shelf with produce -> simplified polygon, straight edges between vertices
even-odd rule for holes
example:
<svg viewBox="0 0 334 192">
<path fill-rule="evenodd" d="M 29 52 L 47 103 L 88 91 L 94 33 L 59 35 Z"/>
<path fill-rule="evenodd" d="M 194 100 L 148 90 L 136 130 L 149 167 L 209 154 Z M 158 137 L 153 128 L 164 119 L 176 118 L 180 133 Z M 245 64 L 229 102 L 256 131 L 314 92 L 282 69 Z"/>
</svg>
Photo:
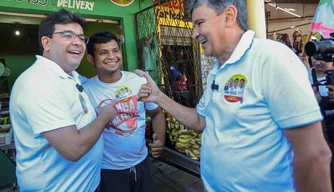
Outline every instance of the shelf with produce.
<svg viewBox="0 0 334 192">
<path fill-rule="evenodd" d="M 13 135 L 11 126 L 10 122 L 9 113 L 2 113 L 2 115 L 4 116 L 0 117 L 0 146 L 5 145 L 10 145 L 12 141 L 12 137 Z"/>
<path fill-rule="evenodd" d="M 10 121 L 9 108 L 9 95 L 4 93 L 0 95 L 0 146 L 9 145 L 12 143 L 13 135 Z"/>
<path fill-rule="evenodd" d="M 157 159 L 158 160 L 189 173 L 197 177 L 200 177 L 200 164 L 199 160 L 200 148 L 200 140 L 201 134 L 198 134 L 187 128 L 181 124 L 173 117 L 171 117 L 169 113 L 166 113 L 166 116 L 167 130 L 164 151 Z M 146 118 L 146 137 L 147 143 L 152 143 L 152 136 L 153 132 L 150 118 Z"/>
<path fill-rule="evenodd" d="M 3 113 L 2 111 L 8 111 L 9 109 L 9 100 L 10 98 L 8 93 L 1 93 L 0 96 L 0 113 Z M 1 118 L 1 114 L 0 115 Z"/>
</svg>

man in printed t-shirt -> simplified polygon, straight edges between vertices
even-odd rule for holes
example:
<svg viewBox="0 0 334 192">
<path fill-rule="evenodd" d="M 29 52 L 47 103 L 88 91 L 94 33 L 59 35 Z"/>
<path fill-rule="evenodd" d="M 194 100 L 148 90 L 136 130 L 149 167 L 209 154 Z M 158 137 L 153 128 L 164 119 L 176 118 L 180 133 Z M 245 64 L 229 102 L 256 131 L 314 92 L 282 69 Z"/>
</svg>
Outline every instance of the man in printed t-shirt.
<svg viewBox="0 0 334 192">
<path fill-rule="evenodd" d="M 148 156 L 148 150 L 146 146 L 145 133 L 145 114 L 146 110 L 151 117 L 154 131 L 153 138 L 153 142 L 150 146 L 152 151 L 152 156 L 156 157 L 160 155 L 164 147 L 166 126 L 165 117 L 160 107 L 154 103 L 137 101 L 137 94 L 141 86 L 146 83 L 146 79 L 129 72 L 121 71 L 120 68 L 123 63 L 122 56 L 117 37 L 113 34 L 108 32 L 97 32 L 91 36 L 87 46 L 88 54 L 87 58 L 95 67 L 98 75 L 86 81 L 83 86 L 89 97 L 94 107 L 102 107 L 107 104 L 115 102 L 116 117 L 105 127 L 104 133 L 104 151 L 101 170 L 101 191 L 109 191 L 118 192 L 131 191 L 148 192 L 153 191 L 152 181 L 150 169 L 150 160 Z"/>
</svg>

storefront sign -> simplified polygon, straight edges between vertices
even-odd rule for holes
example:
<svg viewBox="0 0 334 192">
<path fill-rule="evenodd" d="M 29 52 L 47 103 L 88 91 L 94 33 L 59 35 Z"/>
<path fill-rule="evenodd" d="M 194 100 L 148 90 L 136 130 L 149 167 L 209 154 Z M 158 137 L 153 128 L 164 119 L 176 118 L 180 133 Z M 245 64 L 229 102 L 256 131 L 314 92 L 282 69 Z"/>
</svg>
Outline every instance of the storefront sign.
<svg viewBox="0 0 334 192">
<path fill-rule="evenodd" d="M 185 19 L 184 4 L 183 6 L 184 0 L 173 0 L 175 1 L 168 2 L 156 7 L 155 10 L 155 15 L 157 15 L 158 19 L 158 25 L 169 26 L 181 27 L 188 28 L 192 28 L 192 23 L 186 20 Z"/>
<path fill-rule="evenodd" d="M 26 1 L 29 3 L 34 4 L 38 4 L 44 6 L 46 6 L 48 4 L 48 0 L 17 0 L 17 2 L 21 2 Z"/>
<path fill-rule="evenodd" d="M 128 6 L 134 2 L 134 0 L 110 0 L 110 1 L 119 6 Z"/>
<path fill-rule="evenodd" d="M 158 17 L 162 19 L 181 20 L 183 20 L 183 16 L 184 16 L 183 12 L 183 8 L 184 0 L 173 0 L 173 1 L 166 3 L 165 3 L 160 6 L 156 8 L 156 10 L 158 13 Z M 159 0 L 153 0 L 154 3 L 159 2 Z"/>
<path fill-rule="evenodd" d="M 166 3 L 165 3 L 161 6 L 168 8 L 180 10 L 183 9 L 184 0 L 176 0 Z M 155 3 L 159 2 L 159 0 L 153 0 L 153 3 Z"/>
<path fill-rule="evenodd" d="M 170 9 L 171 10 L 166 9 L 164 10 L 160 10 L 158 7 L 157 9 L 158 13 L 158 17 L 166 19 L 182 20 L 183 20 L 183 14 L 180 12 L 176 13 L 178 12 L 173 11 Z"/>
<path fill-rule="evenodd" d="M 58 0 L 57 6 L 60 7 L 76 9 L 83 10 L 87 10 L 92 11 L 94 8 L 94 2 L 85 1 L 81 0 Z"/>
</svg>

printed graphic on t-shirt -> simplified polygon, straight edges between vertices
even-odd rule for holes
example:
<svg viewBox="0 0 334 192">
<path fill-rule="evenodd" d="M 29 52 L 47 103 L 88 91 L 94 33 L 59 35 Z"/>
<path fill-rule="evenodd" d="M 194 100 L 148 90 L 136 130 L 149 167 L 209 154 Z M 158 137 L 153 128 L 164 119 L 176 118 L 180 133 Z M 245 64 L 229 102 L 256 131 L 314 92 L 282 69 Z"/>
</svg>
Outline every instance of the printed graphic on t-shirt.
<svg viewBox="0 0 334 192">
<path fill-rule="evenodd" d="M 137 119 L 139 116 L 138 112 L 137 97 L 138 96 L 134 95 L 126 97 L 127 94 L 132 93 L 131 89 L 129 87 L 123 86 L 122 85 L 115 93 L 115 97 L 118 98 L 123 98 L 119 100 L 118 100 L 114 106 L 115 112 L 116 117 L 111 121 L 109 122 L 105 128 L 117 135 L 124 136 L 128 136 L 135 132 L 137 128 Z M 107 99 L 100 102 L 99 107 L 102 107 L 114 101 L 114 99 Z"/>
<path fill-rule="evenodd" d="M 88 113 L 88 109 L 85 101 L 82 95 L 80 93 L 79 95 L 79 99 L 83 109 L 84 113 L 87 114 Z"/>
<path fill-rule="evenodd" d="M 238 74 L 234 75 L 226 82 L 226 83 L 224 87 L 224 97 L 227 101 L 232 102 L 242 102 L 244 89 L 247 83 L 247 80 L 244 75 Z"/>
<path fill-rule="evenodd" d="M 125 86 L 122 86 L 120 87 L 116 90 L 115 95 L 116 99 L 119 100 L 126 98 L 131 95 L 132 91 L 129 87 Z"/>
</svg>

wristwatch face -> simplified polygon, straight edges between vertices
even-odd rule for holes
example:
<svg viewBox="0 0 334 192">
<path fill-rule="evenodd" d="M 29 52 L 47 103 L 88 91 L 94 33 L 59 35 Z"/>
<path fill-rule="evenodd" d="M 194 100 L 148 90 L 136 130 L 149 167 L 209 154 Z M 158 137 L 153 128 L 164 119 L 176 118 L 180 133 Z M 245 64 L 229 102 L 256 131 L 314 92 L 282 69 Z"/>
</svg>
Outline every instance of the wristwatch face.
<svg viewBox="0 0 334 192">
<path fill-rule="evenodd" d="M 2 76 L 4 72 L 5 67 L 0 61 L 0 76 Z"/>
</svg>

